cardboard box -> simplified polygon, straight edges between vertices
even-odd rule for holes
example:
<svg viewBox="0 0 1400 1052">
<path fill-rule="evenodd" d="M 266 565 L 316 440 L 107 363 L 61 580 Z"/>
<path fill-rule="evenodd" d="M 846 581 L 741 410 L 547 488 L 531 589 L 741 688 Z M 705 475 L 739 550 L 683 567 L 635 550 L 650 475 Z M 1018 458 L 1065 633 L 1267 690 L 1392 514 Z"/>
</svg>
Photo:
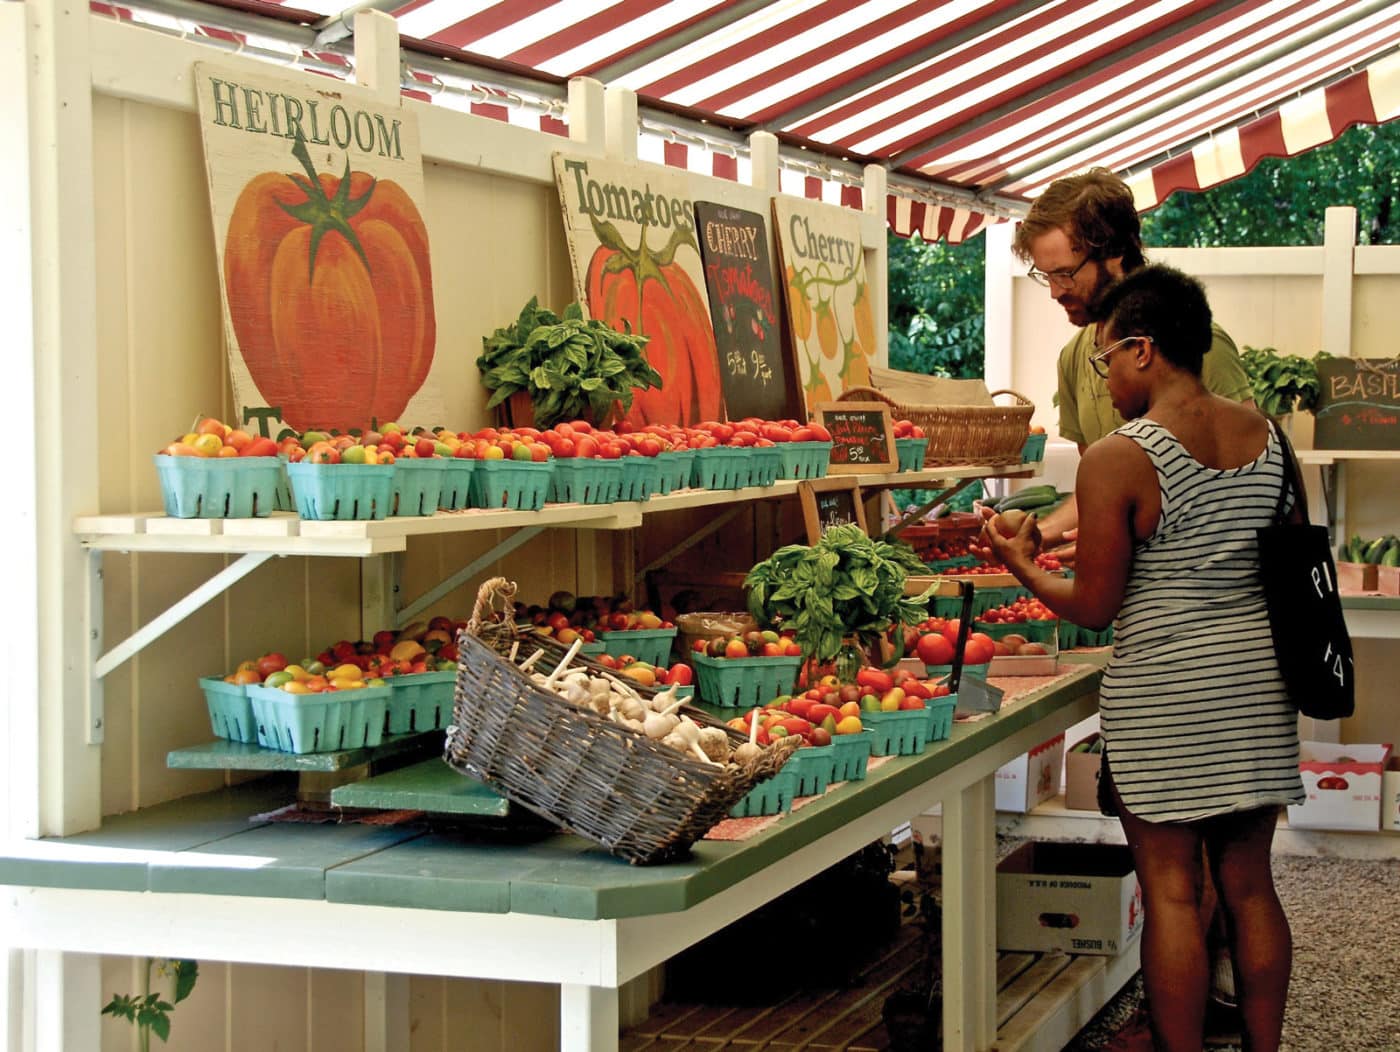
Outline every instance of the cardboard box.
<svg viewBox="0 0 1400 1052">
<path fill-rule="evenodd" d="M 1385 595 L 1400 596 L 1400 567 L 1393 567 L 1381 565 L 1377 567 L 1377 575 L 1376 590 Z"/>
<path fill-rule="evenodd" d="M 1388 761 L 1382 776 L 1382 791 L 1380 824 L 1382 829 L 1400 831 L 1400 759 L 1392 756 Z"/>
<path fill-rule="evenodd" d="M 1340 562 L 1336 564 L 1339 590 L 1348 592 L 1373 591 L 1377 589 L 1378 575 L 1378 568 L 1375 564 Z"/>
<path fill-rule="evenodd" d="M 1142 894 L 1128 847 L 1119 845 L 1030 842 L 1021 846 L 997 866 L 997 948 L 1005 950 L 1036 951 L 1060 951 L 1083 954 L 1117 955 L 1141 933 L 1143 914 Z"/>
<path fill-rule="evenodd" d="M 1391 754 L 1391 745 L 1322 743 L 1303 741 L 1300 746 L 1300 771 L 1307 796 L 1305 804 L 1288 806 L 1288 824 L 1295 828 L 1376 830 L 1380 827 L 1382 776 Z"/>
<path fill-rule="evenodd" d="M 1099 811 L 1098 798 L 1098 787 L 1101 770 L 1102 753 L 1078 751 L 1072 748 L 1065 755 L 1065 804 L 1067 809 Z M 1095 733 L 1080 741 L 1092 743 L 1100 740 L 1100 735 Z"/>
<path fill-rule="evenodd" d="M 1064 734 L 1061 733 L 999 768 L 995 775 L 995 806 L 997 810 L 1023 813 L 1029 811 L 1041 802 L 1058 794 L 1064 754 Z"/>
</svg>

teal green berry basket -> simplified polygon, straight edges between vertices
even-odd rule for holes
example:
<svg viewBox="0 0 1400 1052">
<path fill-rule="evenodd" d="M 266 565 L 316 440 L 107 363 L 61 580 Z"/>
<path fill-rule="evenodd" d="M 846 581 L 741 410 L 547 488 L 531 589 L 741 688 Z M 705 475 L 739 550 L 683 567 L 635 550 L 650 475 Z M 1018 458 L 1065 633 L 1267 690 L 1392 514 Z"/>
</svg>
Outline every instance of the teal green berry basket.
<svg viewBox="0 0 1400 1052">
<path fill-rule="evenodd" d="M 928 728 L 927 743 L 946 740 L 950 737 L 957 700 L 956 693 L 925 700 Z"/>
<path fill-rule="evenodd" d="M 697 694 L 705 703 L 728 708 L 752 708 L 780 695 L 791 694 L 803 660 L 800 656 L 792 657 L 715 658 L 693 652 L 690 657 L 697 676 Z"/>
<path fill-rule="evenodd" d="M 741 488 L 750 484 L 751 470 L 749 451 L 748 447 L 713 446 L 697 450 L 692 469 L 691 484 L 695 487 L 714 490 Z"/>
<path fill-rule="evenodd" d="M 1028 434 L 1022 448 L 1021 463 L 1032 463 L 1039 462 L 1044 460 L 1047 435 L 1043 433 Z"/>
<path fill-rule="evenodd" d="M 790 758 L 785 765 L 774 775 L 755 784 L 729 811 L 729 816 L 737 818 L 756 817 L 789 812 L 796 792 L 796 781 L 789 772 L 792 762 Z"/>
<path fill-rule="evenodd" d="M 949 558 L 926 561 L 925 565 L 932 571 L 937 572 L 947 569 L 965 569 L 978 565 L 977 557 L 970 555 Z M 953 597 L 960 603 L 960 597 Z"/>
<path fill-rule="evenodd" d="M 1028 641 L 1032 641 L 1044 643 L 1053 643 L 1057 641 L 1060 620 L 1056 618 L 1044 619 L 1029 620 L 1023 623 L 1024 633 Z"/>
<path fill-rule="evenodd" d="M 772 486 L 782 474 L 783 469 L 782 450 L 779 445 L 762 447 L 750 447 L 750 474 L 749 485 L 762 486 Z"/>
<path fill-rule="evenodd" d="M 923 752 L 929 739 L 929 720 L 926 708 L 883 712 L 862 712 L 861 717 L 863 725 L 872 735 L 871 751 L 874 756 L 900 755 L 914 755 Z"/>
<path fill-rule="evenodd" d="M 391 687 L 368 687 L 355 690 L 303 695 L 290 694 L 280 689 L 250 684 L 248 691 L 258 728 L 258 742 L 264 746 L 285 752 L 303 754 L 343 750 L 380 745 L 382 739 Z"/>
<path fill-rule="evenodd" d="M 833 735 L 831 747 L 835 752 L 835 764 L 832 777 L 832 782 L 853 781 L 863 780 L 866 776 L 868 761 L 872 751 L 873 734 L 866 729 L 858 733 Z"/>
<path fill-rule="evenodd" d="M 782 443 L 778 445 L 782 464 L 779 477 L 792 480 L 806 480 L 824 477 L 827 473 L 833 443 L 820 441 Z"/>
<path fill-rule="evenodd" d="M 447 671 L 416 673 L 391 677 L 387 681 L 391 693 L 387 704 L 385 730 L 392 734 L 424 732 L 445 727 L 449 721 L 453 706 L 456 669 Z"/>
<path fill-rule="evenodd" d="M 304 462 L 287 464 L 298 513 L 305 520 L 374 520 L 386 518 L 390 511 L 395 465 L 311 464 Z"/>
<path fill-rule="evenodd" d="M 279 468 L 279 479 L 273 502 L 273 510 L 292 513 L 296 512 L 296 507 L 287 470 L 287 461 L 284 455 L 278 454 Z"/>
<path fill-rule="evenodd" d="M 554 466 L 553 461 L 533 462 L 483 459 L 478 462 L 472 476 L 472 506 L 485 509 L 540 510 L 546 501 Z"/>
<path fill-rule="evenodd" d="M 604 652 L 615 657 L 630 655 L 640 661 L 653 665 L 668 664 L 669 654 L 679 630 L 673 628 L 635 629 L 597 632 L 597 640 L 604 644 Z"/>
<path fill-rule="evenodd" d="M 952 664 L 927 664 L 926 662 L 924 666 L 927 679 L 942 680 L 951 675 L 952 668 Z"/>
<path fill-rule="evenodd" d="M 789 757 L 782 770 L 795 776 L 797 783 L 794 792 L 796 796 L 809 796 L 823 794 L 834 779 L 836 764 L 836 751 L 833 743 L 825 746 L 802 745 Z"/>
<path fill-rule="evenodd" d="M 391 513 L 394 517 L 434 515 L 440 507 L 444 477 L 452 460 L 432 456 L 432 458 L 403 458 L 396 461 L 394 467 Z"/>
<path fill-rule="evenodd" d="M 648 457 L 639 455 L 622 457 L 622 478 L 621 493 L 618 499 L 624 501 L 645 501 L 654 493 L 661 493 L 663 466 L 659 461 L 659 457 Z"/>
<path fill-rule="evenodd" d="M 555 503 L 570 502 L 585 504 L 600 504 L 613 502 L 619 499 L 623 483 L 623 462 L 619 459 L 607 460 L 589 457 L 556 459 L 549 483 L 548 500 Z"/>
<path fill-rule="evenodd" d="M 680 450 L 661 453 L 656 459 L 661 462 L 662 470 L 659 493 L 668 494 L 676 490 L 687 488 L 691 485 L 691 473 L 697 450 Z"/>
<path fill-rule="evenodd" d="M 160 480 L 165 513 L 173 518 L 246 518 L 267 516 L 274 510 L 281 481 L 281 463 L 277 457 L 181 457 L 155 453 L 154 458 Z"/>
<path fill-rule="evenodd" d="M 449 511 L 463 510 L 470 507 L 470 497 L 471 481 L 478 460 L 471 458 L 454 458 L 444 461 L 446 466 L 442 476 L 438 510 Z"/>
<path fill-rule="evenodd" d="M 928 438 L 897 438 L 896 443 L 898 458 L 898 467 L 901 472 L 911 472 L 923 470 L 924 464 L 924 458 L 928 445 Z"/>
<path fill-rule="evenodd" d="M 215 735 L 230 741 L 256 744 L 258 737 L 252 704 L 245 685 L 226 682 L 222 677 L 201 677 L 198 681 L 206 699 L 212 730 Z"/>
<path fill-rule="evenodd" d="M 981 632 L 995 640 L 1000 640 L 1009 635 L 1023 635 L 1028 641 L 1030 638 L 1028 628 L 1029 622 L 986 622 L 974 619 L 973 627 L 975 631 Z"/>
</svg>

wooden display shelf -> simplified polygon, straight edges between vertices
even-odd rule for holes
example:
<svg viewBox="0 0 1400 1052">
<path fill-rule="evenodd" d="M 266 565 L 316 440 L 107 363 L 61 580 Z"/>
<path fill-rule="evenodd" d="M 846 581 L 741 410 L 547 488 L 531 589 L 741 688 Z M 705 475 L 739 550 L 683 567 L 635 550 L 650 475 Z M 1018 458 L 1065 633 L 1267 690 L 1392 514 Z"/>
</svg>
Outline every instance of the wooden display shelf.
<svg viewBox="0 0 1400 1052">
<path fill-rule="evenodd" d="M 433 814 L 505 817 L 511 810 L 510 802 L 482 783 L 461 774 L 446 765 L 439 756 L 415 764 L 333 789 L 329 797 L 332 804 L 341 807 L 390 810 L 418 810 Z"/>
<path fill-rule="evenodd" d="M 311 521 L 289 513 L 276 513 L 261 519 L 175 519 L 158 512 L 81 516 L 74 521 L 74 531 L 81 543 L 90 550 L 359 557 L 363 558 L 406 550 L 409 537 L 532 527 L 556 527 L 612 530 L 639 527 L 643 514 L 795 496 L 799 482 L 781 479 L 771 486 L 725 490 L 683 489 L 642 502 L 617 502 L 603 505 L 547 504 L 538 511 L 472 509 L 421 516 L 364 521 Z M 863 474 L 851 476 L 863 489 L 927 487 L 949 481 L 979 477 L 1020 478 L 1037 474 L 1041 465 L 1009 465 L 999 468 L 973 464 L 891 474 Z"/>
<path fill-rule="evenodd" d="M 367 763 L 384 760 L 418 751 L 441 751 L 441 731 L 430 731 L 386 736 L 380 745 L 344 750 L 299 754 L 265 748 L 256 744 L 220 740 L 175 750 L 167 754 L 167 767 L 174 769 L 206 769 L 301 772 L 336 772 Z"/>
</svg>

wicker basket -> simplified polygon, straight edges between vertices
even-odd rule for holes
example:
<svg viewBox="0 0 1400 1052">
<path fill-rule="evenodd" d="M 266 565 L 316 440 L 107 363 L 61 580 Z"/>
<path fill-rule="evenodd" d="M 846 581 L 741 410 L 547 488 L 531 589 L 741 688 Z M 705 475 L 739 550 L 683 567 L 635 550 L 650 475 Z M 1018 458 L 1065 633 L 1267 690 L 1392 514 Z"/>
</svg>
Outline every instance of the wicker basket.
<svg viewBox="0 0 1400 1052">
<path fill-rule="evenodd" d="M 854 387 L 842 393 L 837 400 L 848 401 L 877 400 L 889 405 L 897 418 L 907 419 L 924 430 L 929 440 L 923 462 L 925 468 L 972 463 L 993 466 L 1020 463 L 1022 449 L 1029 431 L 1034 404 L 1013 390 L 991 391 L 992 396 L 1011 395 L 1017 402 L 1012 406 L 924 405 L 904 404 L 871 387 Z"/>
<path fill-rule="evenodd" d="M 448 727 L 444 757 L 449 766 L 488 785 L 512 801 L 632 862 L 649 865 L 679 859 L 759 781 L 779 771 L 790 750 L 770 749 L 744 768 L 709 765 L 541 690 L 496 651 L 514 631 L 508 620 L 489 622 L 473 614 L 473 626 L 485 633 L 489 643 L 465 631 L 458 636 L 459 664 L 452 726 Z M 483 595 L 501 580 L 496 578 L 482 586 Z"/>
</svg>

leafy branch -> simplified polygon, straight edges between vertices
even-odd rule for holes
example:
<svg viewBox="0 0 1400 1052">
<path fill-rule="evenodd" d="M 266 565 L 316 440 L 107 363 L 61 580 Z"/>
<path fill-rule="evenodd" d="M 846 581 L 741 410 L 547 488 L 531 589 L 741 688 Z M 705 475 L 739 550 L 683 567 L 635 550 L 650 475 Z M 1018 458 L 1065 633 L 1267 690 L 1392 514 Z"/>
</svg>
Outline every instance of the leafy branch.
<svg viewBox="0 0 1400 1052">
<path fill-rule="evenodd" d="M 1329 356 L 1321 350 L 1311 359 L 1296 355 L 1284 355 L 1271 348 L 1256 348 L 1245 346 L 1240 355 L 1241 362 L 1250 381 L 1254 401 L 1259 408 L 1269 416 L 1277 416 L 1297 410 L 1310 411 L 1315 407 L 1320 396 L 1320 387 L 1315 361 Z"/>
<path fill-rule="evenodd" d="M 102 1014 L 124 1019 L 138 1027 L 140 1052 L 149 1052 L 151 1034 L 155 1034 L 163 1043 L 168 1040 L 171 1024 L 170 1015 L 175 1005 L 190 996 L 198 977 L 198 963 L 192 960 L 155 959 L 147 957 L 145 961 L 144 993 L 140 995 L 114 994 L 112 1000 L 100 1010 Z M 151 989 L 153 967 L 163 977 L 172 977 L 174 981 L 171 1001 L 166 1001 L 160 992 Z"/>
</svg>

